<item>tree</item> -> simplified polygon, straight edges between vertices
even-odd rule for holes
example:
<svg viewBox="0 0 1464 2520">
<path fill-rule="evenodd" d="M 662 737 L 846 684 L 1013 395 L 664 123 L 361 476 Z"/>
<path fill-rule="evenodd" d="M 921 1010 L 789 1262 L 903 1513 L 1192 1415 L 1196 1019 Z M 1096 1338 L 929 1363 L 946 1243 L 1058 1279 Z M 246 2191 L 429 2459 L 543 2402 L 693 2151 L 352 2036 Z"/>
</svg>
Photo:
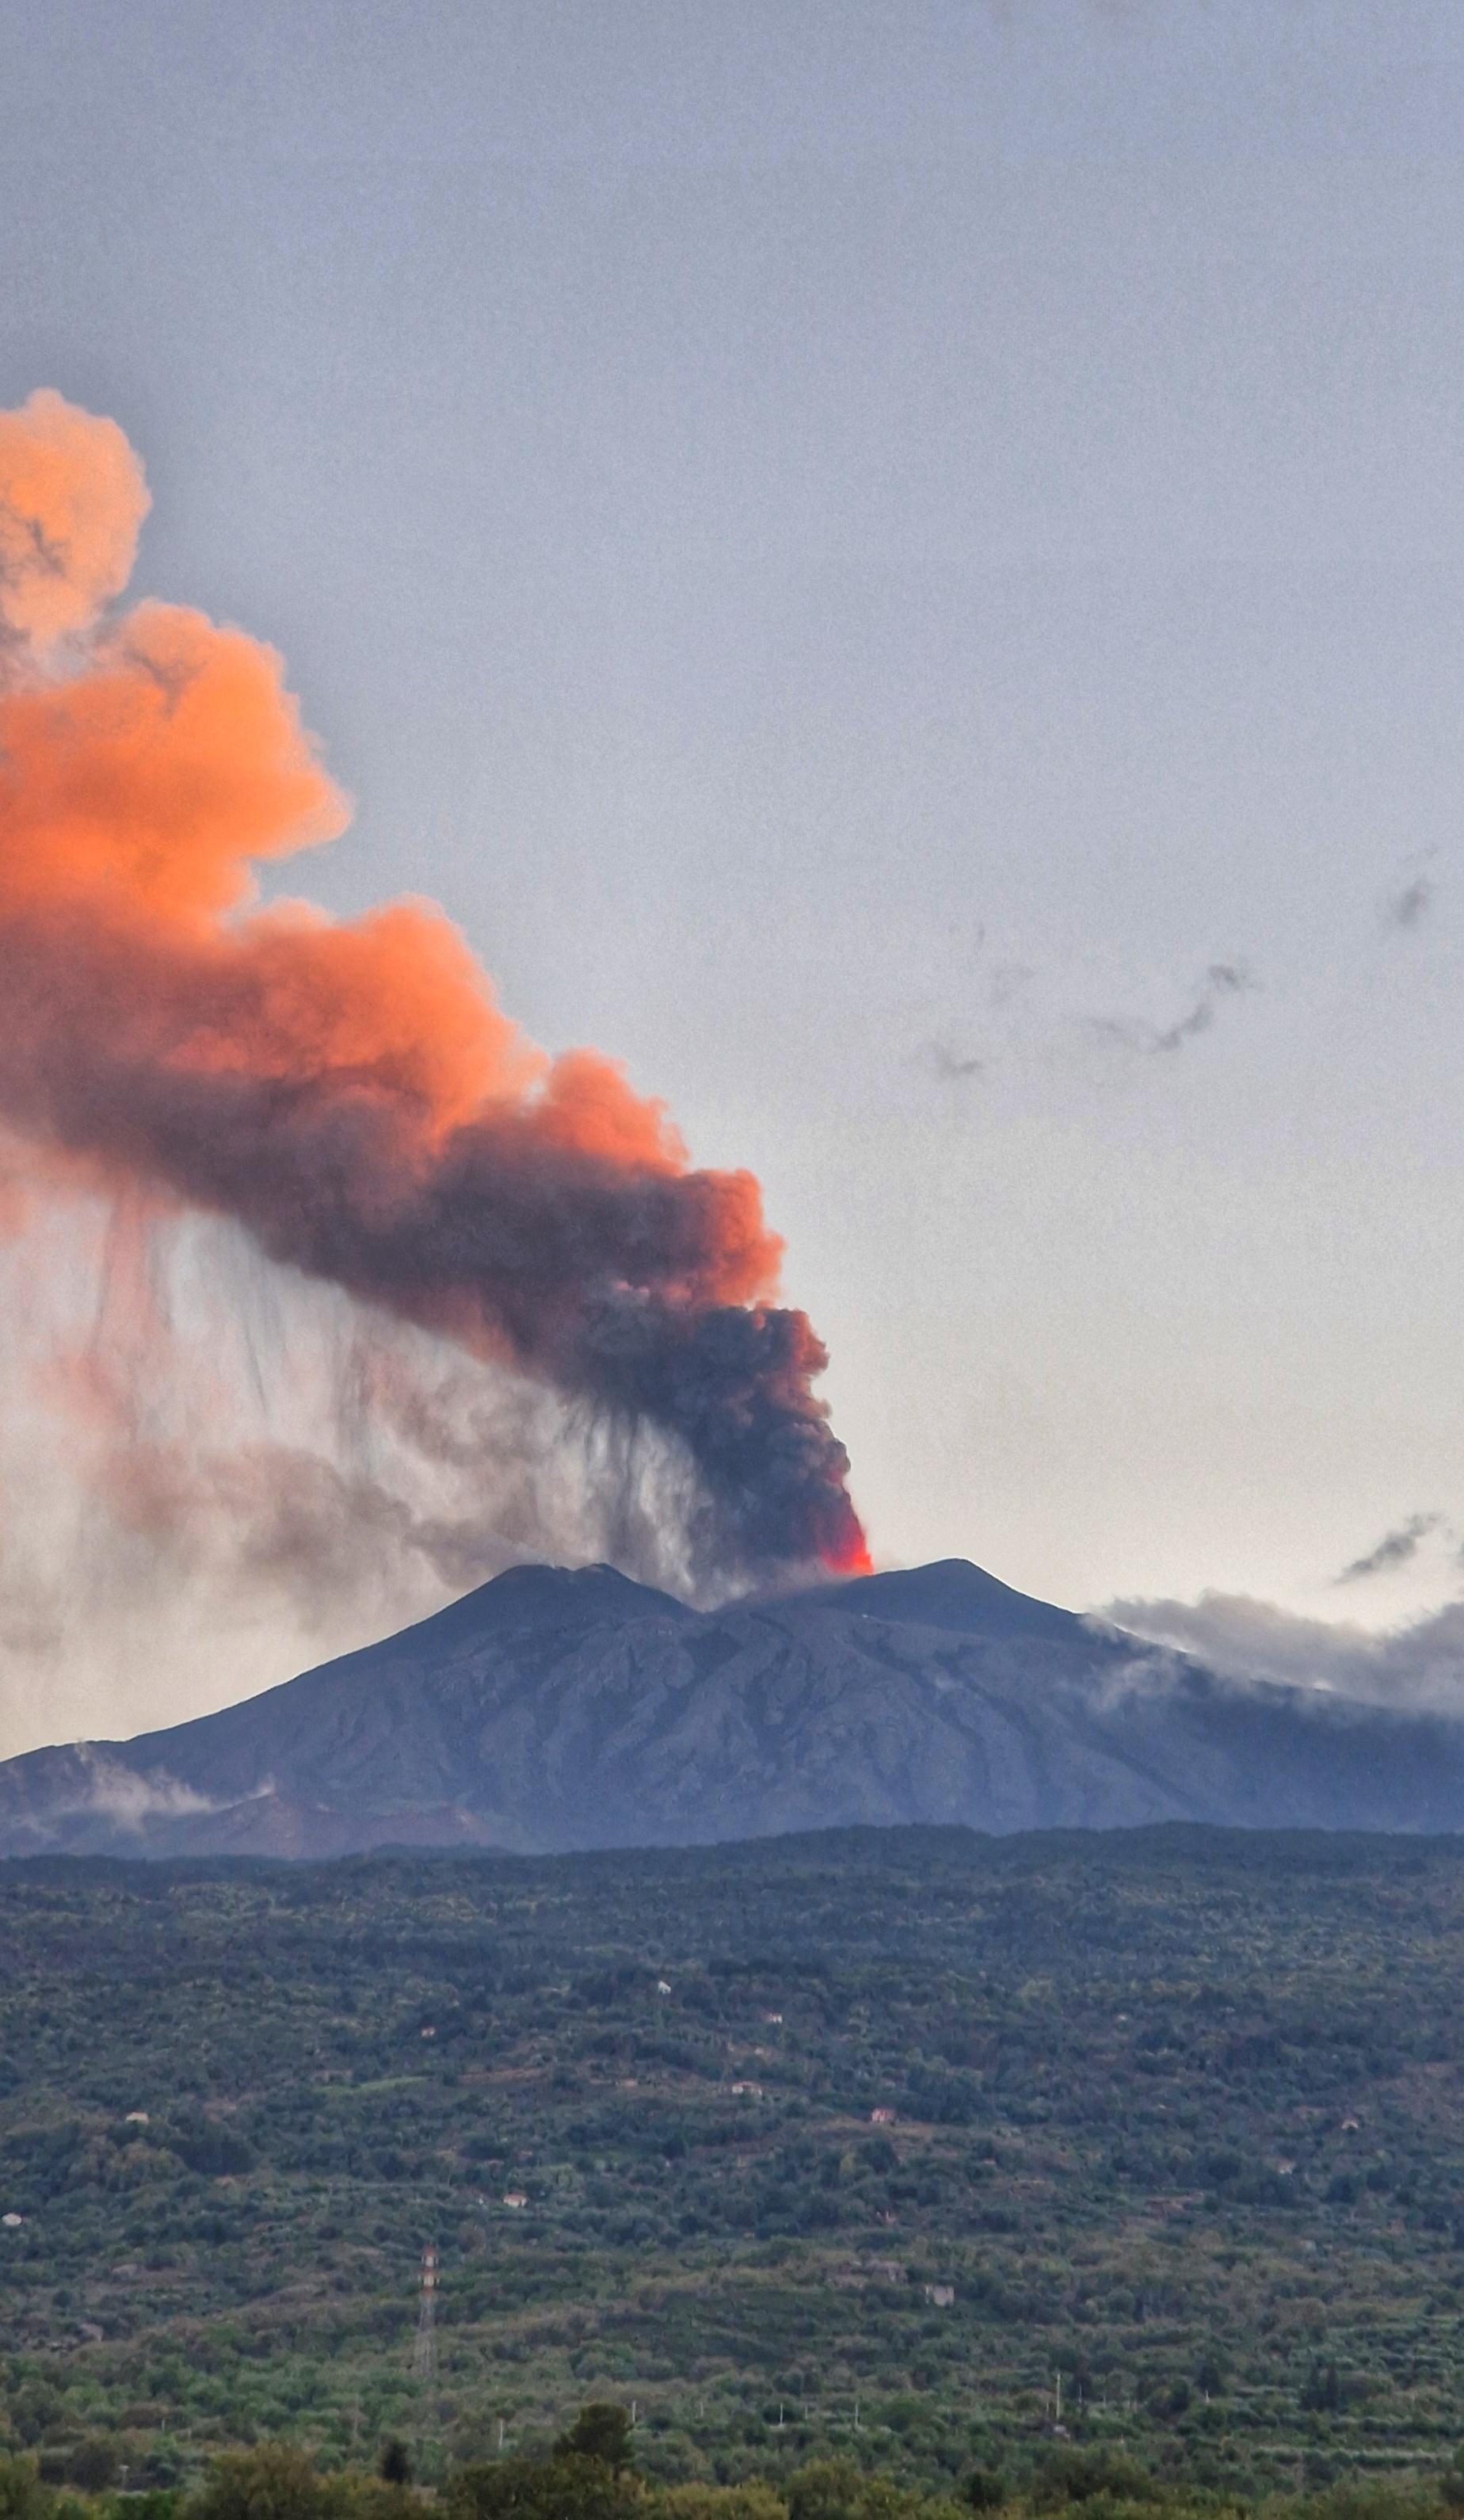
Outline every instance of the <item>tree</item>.
<svg viewBox="0 0 1464 2520">
<path fill-rule="evenodd" d="M 555 2455 L 559 2457 L 572 2456 L 594 2458 L 617 2472 L 633 2463 L 632 2419 L 623 2408 L 608 2402 L 590 2402 L 583 2408 L 572 2426 L 555 2442 Z"/>
<path fill-rule="evenodd" d="M 0 2520 L 37 2520 L 48 2499 L 33 2459 L 0 2454 Z"/>
<path fill-rule="evenodd" d="M 119 2452 L 115 2442 L 104 2435 L 96 2434 L 83 2438 L 70 2453 L 67 2463 L 68 2480 L 84 2492 L 93 2493 L 104 2492 L 115 2483 L 120 2463 Z"/>
<path fill-rule="evenodd" d="M 909 2492 L 886 2477 L 865 2474 L 850 2459 L 839 2457 L 808 2463 L 793 2474 L 787 2485 L 789 2520 L 954 2520 L 958 2506 Z"/>
<path fill-rule="evenodd" d="M 557 2452 L 545 2462 L 510 2457 L 463 2467 L 451 2476 L 439 2506 L 454 2520 L 632 2520 L 643 2504 L 644 2491 L 641 2478 L 599 2457 Z"/>
<path fill-rule="evenodd" d="M 1152 2477 L 1135 2459 L 1121 2451 L 1104 2448 L 1090 2451 L 1071 2450 L 1057 2452 L 1045 2460 L 1032 2493 L 1033 2509 L 1042 2512 L 1053 2511 L 1065 2503 L 1079 2503 L 1100 2497 L 1131 2502 L 1153 2500 L 1159 2491 Z"/>
<path fill-rule="evenodd" d="M 322 2520 L 326 2502 L 326 2489 L 308 2454 L 281 2444 L 269 2444 L 246 2452 L 225 2454 L 213 2461 L 202 2485 L 190 2506 L 190 2520 Z"/>
<path fill-rule="evenodd" d="M 403 2488 L 411 2482 L 412 2472 L 411 2455 L 407 2444 L 398 2437 L 393 2436 L 384 2441 L 377 2463 L 377 2474 L 385 2484 Z"/>
</svg>

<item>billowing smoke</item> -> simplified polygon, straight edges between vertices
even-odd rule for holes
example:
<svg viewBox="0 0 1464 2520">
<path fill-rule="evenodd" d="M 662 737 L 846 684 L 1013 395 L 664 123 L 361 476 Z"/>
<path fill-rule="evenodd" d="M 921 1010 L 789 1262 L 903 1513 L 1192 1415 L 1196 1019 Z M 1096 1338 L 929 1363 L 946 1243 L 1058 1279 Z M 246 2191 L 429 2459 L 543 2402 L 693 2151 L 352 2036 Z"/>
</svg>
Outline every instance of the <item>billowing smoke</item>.
<svg viewBox="0 0 1464 2520">
<path fill-rule="evenodd" d="M 235 1220 L 261 1252 L 471 1355 L 532 1377 L 620 1428 L 655 1430 L 688 1465 L 687 1558 L 692 1582 L 759 1580 L 812 1561 L 846 1570 L 866 1562 L 842 1449 L 813 1387 L 827 1359 L 806 1317 L 774 1302 L 780 1255 L 752 1175 L 694 1170 L 662 1106 L 635 1096 L 617 1065 L 590 1050 L 549 1058 L 509 1022 L 456 929 L 430 905 L 400 902 L 345 924 L 301 902 L 258 904 L 252 869 L 338 834 L 347 807 L 314 753 L 270 650 L 191 610 L 150 602 L 111 618 L 149 501 L 138 463 L 116 428 L 43 392 L 0 419 L 0 1114 L 29 1150 L 29 1175 Z M 461 1534 L 408 1534 L 445 1566 L 466 1564 Z"/>
</svg>

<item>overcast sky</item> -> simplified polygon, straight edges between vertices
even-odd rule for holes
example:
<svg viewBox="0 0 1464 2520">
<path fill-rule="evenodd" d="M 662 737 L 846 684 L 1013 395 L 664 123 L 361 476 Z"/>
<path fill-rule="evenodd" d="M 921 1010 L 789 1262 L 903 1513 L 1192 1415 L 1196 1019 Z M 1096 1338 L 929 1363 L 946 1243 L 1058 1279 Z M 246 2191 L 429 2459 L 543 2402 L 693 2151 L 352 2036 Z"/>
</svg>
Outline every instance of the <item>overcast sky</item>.
<svg viewBox="0 0 1464 2520">
<path fill-rule="evenodd" d="M 0 402 L 46 383 L 124 424 L 154 485 L 139 582 L 271 638 L 359 811 L 353 834 L 306 878 L 337 910 L 409 888 L 440 897 L 492 969 L 508 1008 L 551 1047 L 593 1040 L 672 1105 L 699 1160 L 754 1166 L 788 1245 L 786 1283 L 831 1345 L 830 1393 L 879 1558 L 970 1555 L 1020 1586 L 1070 1603 L 1219 1588 L 1315 1610 L 1335 1574 L 1414 1514 L 1464 1518 L 1464 1081 L 1457 1048 L 1464 939 L 1464 11 L 1415 0 L 452 0 L 14 6 L 1 10 Z M 1452 1586 L 1447 1521 L 1346 1605 L 1388 1618 Z"/>
</svg>

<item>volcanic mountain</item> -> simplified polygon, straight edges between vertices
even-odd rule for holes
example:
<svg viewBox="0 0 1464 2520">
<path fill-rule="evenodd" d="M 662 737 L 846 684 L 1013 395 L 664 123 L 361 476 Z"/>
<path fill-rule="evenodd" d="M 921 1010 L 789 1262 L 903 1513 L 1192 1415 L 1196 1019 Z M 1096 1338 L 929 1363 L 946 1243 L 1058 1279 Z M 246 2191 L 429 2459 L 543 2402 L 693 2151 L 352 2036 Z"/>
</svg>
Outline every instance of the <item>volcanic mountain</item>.
<svg viewBox="0 0 1464 2520">
<path fill-rule="evenodd" d="M 1464 1723 L 1364 1707 L 1308 1690 L 1228 1684 L 1187 1659 L 1019 1594 L 960 1560 L 700 1612 L 606 1568 L 516 1567 L 414 1627 L 225 1711 L 120 1743 L 90 1742 L 37 1751 L 0 1765 L 0 1853 L 324 1856 L 386 1845 L 546 1851 L 715 1841 L 855 1823 L 957 1822 L 993 1832 L 1200 1820 L 1238 1825 L 1448 1830 L 1464 1826 Z"/>
</svg>

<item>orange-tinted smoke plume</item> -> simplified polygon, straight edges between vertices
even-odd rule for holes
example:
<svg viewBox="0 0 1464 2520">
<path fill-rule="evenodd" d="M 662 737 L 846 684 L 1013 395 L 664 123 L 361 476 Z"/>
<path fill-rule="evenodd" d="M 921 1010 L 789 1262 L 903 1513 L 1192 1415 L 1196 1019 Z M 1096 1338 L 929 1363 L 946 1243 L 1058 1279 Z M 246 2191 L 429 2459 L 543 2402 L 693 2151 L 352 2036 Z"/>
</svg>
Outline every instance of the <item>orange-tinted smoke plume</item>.
<svg viewBox="0 0 1464 2520">
<path fill-rule="evenodd" d="M 649 1420 L 685 1446 L 700 1488 L 692 1543 L 703 1572 L 748 1579 L 814 1558 L 846 1572 L 867 1564 L 842 1449 L 812 1387 L 827 1360 L 805 1315 L 774 1304 L 780 1252 L 751 1174 L 694 1171 L 661 1104 L 635 1096 L 616 1064 L 587 1050 L 549 1059 L 506 1018 L 457 930 L 430 905 L 401 902 L 343 924 L 301 903 L 258 907 L 252 868 L 337 834 L 348 810 L 312 750 L 272 651 L 189 609 L 148 603 L 110 622 L 103 608 L 124 584 L 148 497 L 135 457 L 115 426 L 41 393 L 0 423 L 0 1115 L 38 1147 L 241 1223 L 269 1255 L 601 1407 Z"/>
</svg>

